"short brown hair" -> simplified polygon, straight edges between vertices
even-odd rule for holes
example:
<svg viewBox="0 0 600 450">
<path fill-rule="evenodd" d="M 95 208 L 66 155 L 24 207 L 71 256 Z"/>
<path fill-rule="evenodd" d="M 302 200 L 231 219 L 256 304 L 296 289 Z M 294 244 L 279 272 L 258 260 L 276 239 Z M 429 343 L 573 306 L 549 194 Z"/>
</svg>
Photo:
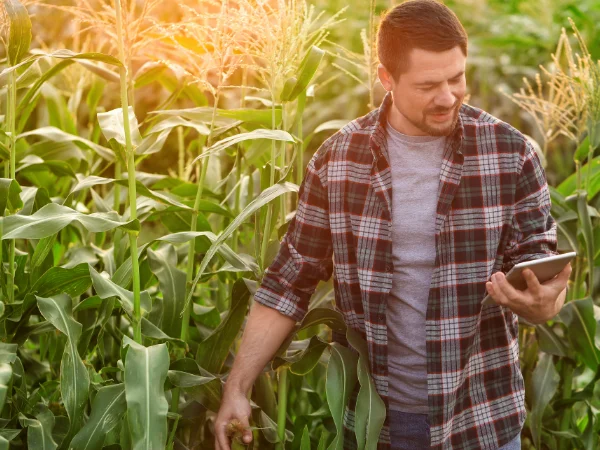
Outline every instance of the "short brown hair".
<svg viewBox="0 0 600 450">
<path fill-rule="evenodd" d="M 430 51 L 441 52 L 460 46 L 463 53 L 467 57 L 467 34 L 455 13 L 443 4 L 435 0 L 409 0 L 384 13 L 380 22 L 377 35 L 377 51 L 380 63 L 385 67 L 395 80 L 407 69 L 409 52 L 414 48 Z"/>
</svg>

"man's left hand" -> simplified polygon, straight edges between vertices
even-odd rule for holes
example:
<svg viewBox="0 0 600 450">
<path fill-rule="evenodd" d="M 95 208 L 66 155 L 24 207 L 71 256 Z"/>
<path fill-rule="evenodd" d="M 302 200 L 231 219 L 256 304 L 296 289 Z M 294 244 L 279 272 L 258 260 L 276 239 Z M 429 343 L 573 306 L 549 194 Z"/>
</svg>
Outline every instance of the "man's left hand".
<svg viewBox="0 0 600 450">
<path fill-rule="evenodd" d="M 485 284 L 488 292 L 497 304 L 509 308 L 516 314 L 534 325 L 544 323 L 554 317 L 560 310 L 564 303 L 566 295 L 565 289 L 572 270 L 569 263 L 557 276 L 541 284 L 531 269 L 524 269 L 522 273 L 528 287 L 522 291 L 515 288 L 507 281 L 505 276 L 501 271 L 492 275 L 491 280 Z"/>
</svg>

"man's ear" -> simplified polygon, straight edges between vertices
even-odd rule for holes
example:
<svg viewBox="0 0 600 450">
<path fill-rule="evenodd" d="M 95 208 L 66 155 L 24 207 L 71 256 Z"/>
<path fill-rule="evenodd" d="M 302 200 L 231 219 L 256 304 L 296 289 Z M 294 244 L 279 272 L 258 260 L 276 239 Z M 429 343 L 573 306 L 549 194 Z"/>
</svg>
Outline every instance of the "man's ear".
<svg viewBox="0 0 600 450">
<path fill-rule="evenodd" d="M 393 87 L 391 80 L 391 76 L 387 70 L 383 65 L 384 64 L 379 64 L 377 68 L 378 76 L 379 79 L 382 85 L 386 91 L 390 91 L 394 88 Z"/>
</svg>

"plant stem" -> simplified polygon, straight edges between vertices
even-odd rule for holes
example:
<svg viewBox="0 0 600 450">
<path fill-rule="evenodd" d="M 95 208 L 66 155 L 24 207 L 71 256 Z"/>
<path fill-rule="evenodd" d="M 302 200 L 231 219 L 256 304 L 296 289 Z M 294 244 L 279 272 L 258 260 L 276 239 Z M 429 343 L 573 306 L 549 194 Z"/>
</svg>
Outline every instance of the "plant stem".
<svg viewBox="0 0 600 450">
<path fill-rule="evenodd" d="M 279 441 L 276 448 L 283 450 L 285 447 L 285 430 L 286 422 L 287 400 L 287 380 L 288 368 L 282 368 L 278 373 L 279 377 L 278 386 L 278 422 L 277 420 Z"/>
<path fill-rule="evenodd" d="M 261 249 L 261 267 L 264 271 L 267 248 L 271 232 L 271 224 L 273 209 L 272 203 L 267 204 L 267 213 L 265 223 L 265 231 L 263 237 Z M 275 171 L 276 149 L 276 144 L 273 139 L 271 142 L 271 155 L 270 162 L 271 166 L 270 171 L 269 186 L 273 186 L 275 183 Z M 272 91 L 271 95 L 272 105 L 271 103 L 272 115 L 272 129 L 276 130 L 275 99 L 275 92 Z"/>
<path fill-rule="evenodd" d="M 201 173 L 191 218 L 191 231 L 196 233 L 198 219 L 197 217 L 203 192 L 203 188 L 205 181 L 208 165 L 208 156 L 201 161 Z M 189 243 L 187 259 L 186 282 L 186 299 L 190 298 L 190 290 L 194 274 L 195 237 Z M 189 321 L 191 313 L 192 302 L 186 301 L 183 312 L 181 334 L 180 336 L 183 341 L 186 341 L 189 327 Z M 206 141 L 206 147 L 209 147 L 212 141 L 212 133 L 214 126 L 220 95 L 220 91 L 217 87 L 214 103 L 209 134 Z M 199 153 L 201 154 L 204 146 L 200 144 Z"/>
<path fill-rule="evenodd" d="M 303 179 L 304 168 L 303 157 L 304 144 L 303 141 L 303 115 L 305 107 L 306 101 L 306 91 L 304 91 L 298 96 L 297 111 L 297 133 L 296 133 L 299 140 L 298 144 L 298 148 L 296 157 L 297 161 L 296 162 L 297 166 L 296 169 L 296 182 L 299 186 Z"/>
<path fill-rule="evenodd" d="M 572 392 L 572 386 L 574 367 L 573 363 L 569 359 L 565 358 L 563 362 L 562 372 L 563 386 L 562 400 L 571 398 Z M 568 431 L 570 427 L 571 417 L 571 408 L 565 408 L 560 427 L 560 432 Z M 567 450 L 568 439 L 564 438 L 559 438 L 559 450 Z"/>
<path fill-rule="evenodd" d="M 135 164 L 135 157 L 132 145 L 129 115 L 128 82 L 128 78 L 127 69 L 128 65 L 125 58 L 125 52 L 123 38 L 123 30 L 121 6 L 121 0 L 115 0 L 117 31 L 117 35 L 120 59 L 122 64 L 120 68 L 120 91 L 126 148 L 128 177 L 128 188 L 130 212 L 130 219 L 133 220 L 137 219 L 137 214 Z M 138 343 L 142 344 L 141 331 L 140 283 L 139 266 L 137 244 L 137 234 L 130 232 L 130 250 L 132 265 L 133 286 L 134 300 L 134 315 L 133 319 L 134 335 L 134 340 Z"/>
<path fill-rule="evenodd" d="M 182 180 L 184 179 L 185 169 L 185 148 L 184 143 L 183 128 L 181 127 L 177 127 L 178 147 L 178 177 Z"/>
<path fill-rule="evenodd" d="M 14 180 L 16 179 L 16 151 L 15 147 L 16 141 L 16 71 L 14 70 L 10 72 L 7 92 L 8 96 L 7 113 L 7 118 L 8 131 L 10 135 L 9 140 L 9 150 L 10 154 L 9 169 L 9 177 Z M 15 269 L 14 265 L 15 257 L 15 239 L 9 240 L 9 275 L 7 289 L 8 287 L 8 303 L 14 303 L 14 283 Z"/>
</svg>

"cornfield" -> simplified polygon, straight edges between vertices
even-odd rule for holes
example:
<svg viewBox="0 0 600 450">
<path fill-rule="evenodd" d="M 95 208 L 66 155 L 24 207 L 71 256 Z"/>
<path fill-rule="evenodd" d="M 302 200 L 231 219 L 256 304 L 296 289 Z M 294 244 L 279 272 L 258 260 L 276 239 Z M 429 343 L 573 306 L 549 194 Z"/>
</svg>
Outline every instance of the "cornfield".
<svg viewBox="0 0 600 450">
<path fill-rule="evenodd" d="M 0 238 L 0 449 L 214 449 L 214 420 L 252 298 L 293 216 L 306 162 L 327 136 L 379 104 L 383 92 L 377 81 L 374 36 L 379 13 L 395 2 L 322 2 L 312 5 L 303 0 L 184 0 L 175 3 L 147 0 L 2 0 L 0 7 Z M 469 102 L 519 127 L 535 142 L 546 168 L 559 235 L 559 250 L 578 252 L 565 306 L 555 319 L 540 326 L 520 325 L 521 366 L 527 389 L 528 418 L 522 435 L 524 449 L 600 449 L 600 121 L 599 7 L 593 0 L 487 1 L 454 0 L 446 3 L 458 13 L 470 34 Z M 308 313 L 255 383 L 251 393 L 253 449 L 344 449 L 343 412 L 354 384 L 377 397 L 368 371 L 365 339 L 346 325 L 336 310 L 331 279 L 317 286 Z M 371 411 L 356 425 L 359 448 L 374 449 L 386 412 L 379 397 L 362 407 Z M 331 331 L 345 332 L 354 351 L 331 342 Z"/>
</svg>

